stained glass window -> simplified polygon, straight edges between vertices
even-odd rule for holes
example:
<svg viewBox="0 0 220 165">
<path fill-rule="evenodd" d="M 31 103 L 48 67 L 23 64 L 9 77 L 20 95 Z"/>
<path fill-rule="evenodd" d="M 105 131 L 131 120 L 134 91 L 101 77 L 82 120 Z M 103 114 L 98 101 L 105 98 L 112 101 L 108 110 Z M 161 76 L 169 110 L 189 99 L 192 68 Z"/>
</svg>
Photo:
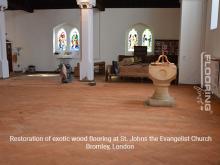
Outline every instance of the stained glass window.
<svg viewBox="0 0 220 165">
<path fill-rule="evenodd" d="M 147 50 L 148 52 L 152 52 L 152 34 L 150 30 L 148 29 L 147 29 L 143 32 L 142 37 L 142 46 L 147 46 Z"/>
<path fill-rule="evenodd" d="M 138 35 L 136 30 L 134 29 L 133 29 L 129 32 L 128 37 L 128 51 L 134 51 L 134 46 L 138 46 Z"/>
<path fill-rule="evenodd" d="M 65 51 L 66 49 L 67 44 L 66 35 L 66 31 L 64 29 L 60 29 L 57 34 L 58 45 L 58 49 L 61 51 Z"/>
<path fill-rule="evenodd" d="M 71 31 L 70 36 L 70 50 L 77 51 L 79 51 L 80 47 L 80 39 L 78 30 L 75 28 Z"/>
</svg>

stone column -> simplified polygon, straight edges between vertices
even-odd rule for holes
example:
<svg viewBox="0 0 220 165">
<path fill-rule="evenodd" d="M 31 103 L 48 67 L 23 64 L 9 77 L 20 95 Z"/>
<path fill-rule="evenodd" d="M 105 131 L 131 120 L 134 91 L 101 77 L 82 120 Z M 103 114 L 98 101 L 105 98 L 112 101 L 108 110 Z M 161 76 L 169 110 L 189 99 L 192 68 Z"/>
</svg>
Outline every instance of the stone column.
<svg viewBox="0 0 220 165">
<path fill-rule="evenodd" d="M 181 13 L 181 22 L 180 41 L 180 45 L 179 66 L 179 83 L 186 84 L 200 84 L 200 67 L 200 55 L 203 50 L 204 52 L 204 45 L 206 18 L 206 0 L 182 0 L 181 3 L 181 8 L 182 6 Z"/>
<path fill-rule="evenodd" d="M 94 80 L 94 70 L 93 51 L 93 5 L 94 7 L 96 3 L 95 0 L 77 0 L 77 4 L 80 6 L 81 10 L 81 52 L 80 71 L 80 80 L 85 81 L 90 81 Z"/>
<path fill-rule="evenodd" d="M 5 10 L 7 7 L 7 0 L 0 0 L 0 78 L 8 78 L 9 76 L 9 72 L 7 56 L 6 49 L 6 38 L 5 21 Z"/>
</svg>

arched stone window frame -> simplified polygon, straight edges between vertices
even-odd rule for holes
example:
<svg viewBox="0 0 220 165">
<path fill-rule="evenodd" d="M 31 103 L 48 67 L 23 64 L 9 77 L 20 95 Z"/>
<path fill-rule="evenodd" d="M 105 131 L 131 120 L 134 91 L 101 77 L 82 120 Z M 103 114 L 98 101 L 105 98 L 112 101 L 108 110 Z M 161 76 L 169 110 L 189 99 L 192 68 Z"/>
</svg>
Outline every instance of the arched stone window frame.
<svg viewBox="0 0 220 165">
<path fill-rule="evenodd" d="M 80 35 L 79 30 L 75 27 L 73 29 L 72 27 L 72 31 L 71 29 L 69 36 L 70 44 L 69 47 L 70 45 L 70 51 L 79 51 L 80 49 Z M 78 37 L 78 48 L 72 48 L 72 37 L 74 32 L 77 33 Z"/>
<path fill-rule="evenodd" d="M 62 55 L 63 54 L 79 54 L 80 50 L 80 48 L 77 50 L 72 50 L 71 47 L 71 42 L 70 38 L 71 36 L 71 32 L 73 29 L 77 29 L 78 33 L 79 31 L 79 35 L 80 37 L 80 32 L 78 27 L 67 23 L 63 23 L 58 25 L 53 28 L 53 52 L 54 54 L 58 54 Z M 67 41 L 66 49 L 62 51 L 62 50 L 59 49 L 57 37 L 58 36 L 58 32 L 62 29 L 64 29 L 66 33 L 66 43 Z M 80 42 L 80 39 L 79 40 Z"/>
<path fill-rule="evenodd" d="M 145 30 L 148 29 L 149 29 L 152 35 L 152 44 L 151 51 L 148 51 L 148 54 L 153 54 L 154 48 L 154 35 L 151 27 L 148 26 L 142 23 L 137 23 L 139 24 L 135 24 L 129 27 L 126 32 L 125 37 L 125 53 L 128 54 L 132 55 L 133 53 L 133 51 L 129 51 L 128 48 L 128 42 L 129 32 L 133 29 L 135 29 L 137 31 L 138 37 L 138 46 L 142 46 L 142 36 Z"/>
</svg>

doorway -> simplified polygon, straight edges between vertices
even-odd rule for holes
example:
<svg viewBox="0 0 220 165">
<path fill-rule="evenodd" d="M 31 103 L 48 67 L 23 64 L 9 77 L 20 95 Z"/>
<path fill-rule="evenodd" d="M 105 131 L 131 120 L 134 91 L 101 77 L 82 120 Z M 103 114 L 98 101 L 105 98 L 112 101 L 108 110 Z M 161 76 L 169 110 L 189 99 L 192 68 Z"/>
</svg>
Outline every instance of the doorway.
<svg viewBox="0 0 220 165">
<path fill-rule="evenodd" d="M 7 57 L 9 68 L 9 73 L 12 72 L 13 72 L 13 67 L 12 54 L 12 44 L 8 42 L 6 44 Z"/>
</svg>

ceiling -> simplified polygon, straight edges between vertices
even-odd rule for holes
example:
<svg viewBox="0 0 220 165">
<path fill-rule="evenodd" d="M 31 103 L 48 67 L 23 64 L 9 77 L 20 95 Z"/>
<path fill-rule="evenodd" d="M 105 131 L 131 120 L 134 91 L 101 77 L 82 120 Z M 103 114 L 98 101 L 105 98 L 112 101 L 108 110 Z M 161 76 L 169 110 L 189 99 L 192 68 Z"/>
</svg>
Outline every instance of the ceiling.
<svg viewBox="0 0 220 165">
<path fill-rule="evenodd" d="M 96 6 L 100 11 L 104 11 L 106 7 L 107 8 L 179 8 L 180 4 L 179 0 L 96 0 Z M 70 9 L 79 8 L 76 2 L 76 0 L 8 0 L 8 10 L 23 10 L 27 12 L 34 12 L 34 10 L 39 9 Z"/>
</svg>

